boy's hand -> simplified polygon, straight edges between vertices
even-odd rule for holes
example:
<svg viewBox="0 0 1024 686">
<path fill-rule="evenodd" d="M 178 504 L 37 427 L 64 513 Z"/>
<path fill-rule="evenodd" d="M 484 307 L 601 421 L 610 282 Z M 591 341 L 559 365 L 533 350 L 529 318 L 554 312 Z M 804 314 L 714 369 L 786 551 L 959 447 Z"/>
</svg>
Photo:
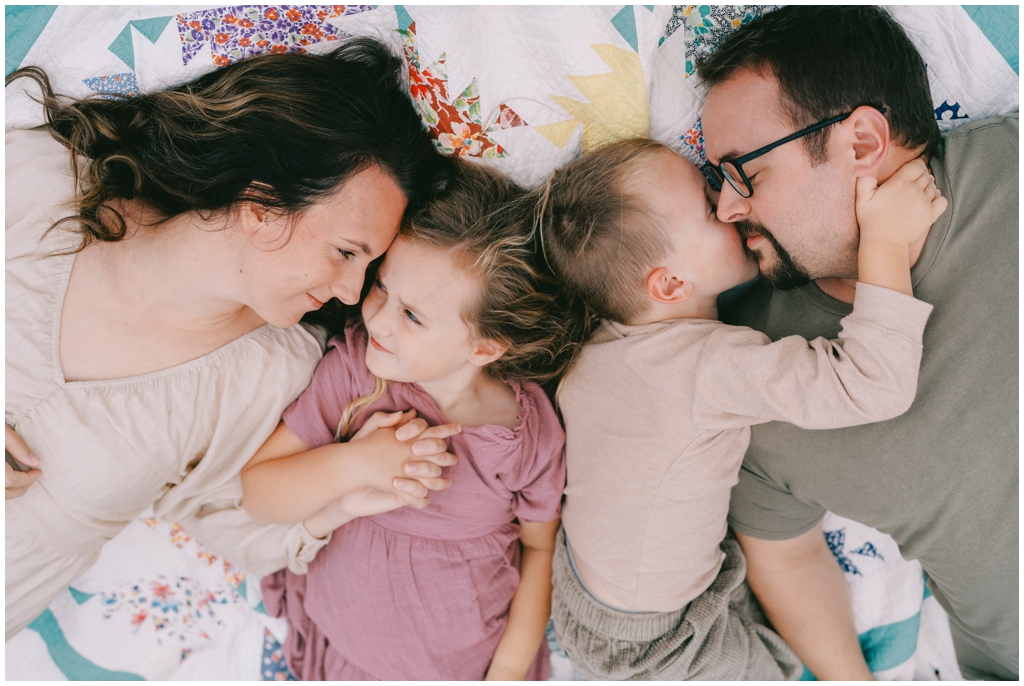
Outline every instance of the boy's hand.
<svg viewBox="0 0 1024 686">
<path fill-rule="evenodd" d="M 874 177 L 861 177 L 857 179 L 856 194 L 856 212 L 860 230 L 861 246 L 866 242 L 888 244 L 902 248 L 908 248 L 925 236 L 933 223 L 947 208 L 948 203 L 935 186 L 935 181 L 923 160 L 915 159 L 905 164 L 879 187 Z"/>
</svg>

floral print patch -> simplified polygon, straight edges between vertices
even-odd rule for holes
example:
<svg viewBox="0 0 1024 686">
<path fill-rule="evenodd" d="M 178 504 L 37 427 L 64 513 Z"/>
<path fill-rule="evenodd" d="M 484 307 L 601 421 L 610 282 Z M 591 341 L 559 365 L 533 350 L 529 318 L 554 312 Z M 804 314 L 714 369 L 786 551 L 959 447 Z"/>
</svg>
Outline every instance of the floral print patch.
<svg viewBox="0 0 1024 686">
<path fill-rule="evenodd" d="M 263 681 L 292 681 L 296 680 L 289 670 L 284 657 L 283 648 L 270 631 L 265 630 L 261 666 L 261 676 Z"/>
<path fill-rule="evenodd" d="M 434 139 L 436 148 L 443 154 L 462 157 L 503 158 L 509 153 L 488 135 L 499 130 L 526 125 L 525 121 L 507 105 L 500 105 L 492 123 L 486 125 L 482 122 L 477 85 L 475 78 L 454 100 L 449 94 L 445 52 L 430 66 L 422 66 L 416 44 L 416 26 L 414 21 L 404 30 L 399 31 L 402 37 L 404 54 L 408 67 L 410 93 L 430 134 Z"/>
<path fill-rule="evenodd" d="M 662 42 L 678 30 L 684 30 L 684 36 L 687 79 L 694 74 L 697 59 L 711 53 L 734 31 L 741 26 L 780 6 L 776 5 L 752 6 L 722 6 L 706 5 L 696 6 L 673 6 L 673 15 L 668 21 Z"/>
<path fill-rule="evenodd" d="M 100 76 L 93 78 L 83 79 L 83 83 L 90 89 L 100 94 L 104 99 L 121 99 L 117 96 L 136 97 L 141 94 L 137 81 L 135 73 L 130 72 Z"/>
<path fill-rule="evenodd" d="M 707 162 L 704 145 L 701 122 L 699 118 L 695 125 L 681 136 L 680 138 L 688 148 L 686 156 L 699 167 Z"/>
<path fill-rule="evenodd" d="M 355 14 L 373 9 L 373 5 L 287 6 L 250 5 L 203 10 L 175 16 L 182 46 L 182 58 L 185 65 L 209 43 L 214 64 L 224 66 L 260 53 L 306 52 L 306 46 L 326 41 L 333 41 L 349 37 L 325 20 L 332 18 Z"/>
</svg>

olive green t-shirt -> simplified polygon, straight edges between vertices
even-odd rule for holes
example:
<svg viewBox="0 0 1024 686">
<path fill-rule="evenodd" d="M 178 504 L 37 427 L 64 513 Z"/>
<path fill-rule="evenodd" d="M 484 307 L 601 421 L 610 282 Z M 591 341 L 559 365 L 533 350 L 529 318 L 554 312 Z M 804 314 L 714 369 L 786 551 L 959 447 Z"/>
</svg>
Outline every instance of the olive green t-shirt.
<svg viewBox="0 0 1024 686">
<path fill-rule="evenodd" d="M 734 530 L 760 539 L 789 539 L 810 530 L 828 510 L 892 535 L 905 558 L 921 560 L 933 594 L 948 612 L 959 662 L 966 676 L 1018 678 L 1018 177 L 1018 113 L 972 123 L 947 133 L 944 158 L 930 162 L 938 186 L 950 205 L 933 226 L 912 276 L 915 296 L 935 307 L 924 334 L 924 351 L 915 403 L 907 413 L 890 421 L 839 430 L 811 431 L 778 422 L 752 427 L 751 443 L 731 499 L 729 521 Z M 757 328 L 774 340 L 790 335 L 835 337 L 851 306 L 830 298 L 813 283 L 791 292 L 777 292 L 760 284 L 722 313 L 724 322 Z"/>
</svg>

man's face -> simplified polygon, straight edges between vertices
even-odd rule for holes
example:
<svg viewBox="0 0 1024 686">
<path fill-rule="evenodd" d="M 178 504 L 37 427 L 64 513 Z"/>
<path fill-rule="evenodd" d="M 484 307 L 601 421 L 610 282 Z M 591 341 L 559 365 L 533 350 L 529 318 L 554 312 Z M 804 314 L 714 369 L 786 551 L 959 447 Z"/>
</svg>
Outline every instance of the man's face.
<svg viewBox="0 0 1024 686">
<path fill-rule="evenodd" d="M 853 150 L 845 151 L 833 125 L 827 148 L 828 160 L 814 165 L 802 139 L 786 143 L 742 166 L 755 192 L 744 200 L 728 183 L 724 183 L 716 213 L 722 221 L 734 222 L 757 257 L 763 277 L 778 288 L 792 288 L 821 277 L 856 278 L 859 235 L 855 212 L 856 179 L 852 170 Z M 710 90 L 701 117 L 707 160 L 717 165 L 723 157 L 738 157 L 785 137 L 796 130 L 781 105 L 777 80 L 744 70 Z"/>
</svg>

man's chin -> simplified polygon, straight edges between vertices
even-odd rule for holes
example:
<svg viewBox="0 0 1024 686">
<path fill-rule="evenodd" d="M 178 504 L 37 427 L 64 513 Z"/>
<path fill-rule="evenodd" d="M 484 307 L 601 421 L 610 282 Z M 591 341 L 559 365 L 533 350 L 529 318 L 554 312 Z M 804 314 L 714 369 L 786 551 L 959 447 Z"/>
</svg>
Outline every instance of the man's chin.
<svg viewBox="0 0 1024 686">
<path fill-rule="evenodd" d="M 811 280 L 809 276 L 801 271 L 783 263 L 776 259 L 770 262 L 758 253 L 758 264 L 760 271 L 761 279 L 775 290 L 786 291 L 793 290 L 807 285 Z"/>
</svg>

